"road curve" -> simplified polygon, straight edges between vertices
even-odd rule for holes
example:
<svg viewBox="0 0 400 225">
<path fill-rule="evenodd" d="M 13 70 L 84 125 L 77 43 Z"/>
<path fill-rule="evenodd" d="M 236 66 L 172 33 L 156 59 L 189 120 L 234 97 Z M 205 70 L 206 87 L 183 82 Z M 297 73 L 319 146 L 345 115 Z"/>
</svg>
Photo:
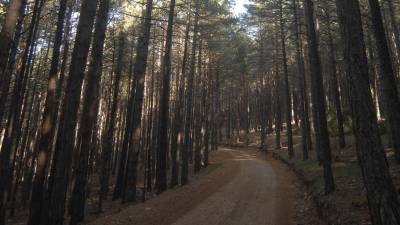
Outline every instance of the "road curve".
<svg viewBox="0 0 400 225">
<path fill-rule="evenodd" d="M 120 205 L 111 205 L 105 215 L 89 217 L 86 224 L 95 225 L 284 225 L 313 224 L 308 222 L 300 222 L 296 206 L 308 207 L 302 195 L 304 191 L 292 172 L 280 163 L 253 149 L 244 149 L 238 150 L 226 148 L 222 148 L 216 152 L 212 152 L 211 163 L 210 167 L 202 171 L 200 175 L 192 177 L 190 185 L 170 190 L 144 203 L 131 205 L 116 209 Z M 309 213 L 301 211 L 302 217 L 310 218 Z"/>
</svg>

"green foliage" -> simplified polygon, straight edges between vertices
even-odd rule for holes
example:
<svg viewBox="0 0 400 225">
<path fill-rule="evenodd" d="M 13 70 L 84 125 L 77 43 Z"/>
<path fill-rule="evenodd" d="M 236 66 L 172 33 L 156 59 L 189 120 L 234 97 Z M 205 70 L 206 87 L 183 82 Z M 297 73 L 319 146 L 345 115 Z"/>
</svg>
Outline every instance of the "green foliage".
<svg viewBox="0 0 400 225">
<path fill-rule="evenodd" d="M 327 119 L 329 134 L 332 136 L 338 136 L 338 127 L 337 123 L 336 110 L 334 107 L 330 107 L 327 112 Z M 351 134 L 352 134 L 353 130 L 352 125 L 352 119 L 350 114 L 345 112 L 343 112 L 344 122 L 344 131 L 346 135 Z"/>
</svg>

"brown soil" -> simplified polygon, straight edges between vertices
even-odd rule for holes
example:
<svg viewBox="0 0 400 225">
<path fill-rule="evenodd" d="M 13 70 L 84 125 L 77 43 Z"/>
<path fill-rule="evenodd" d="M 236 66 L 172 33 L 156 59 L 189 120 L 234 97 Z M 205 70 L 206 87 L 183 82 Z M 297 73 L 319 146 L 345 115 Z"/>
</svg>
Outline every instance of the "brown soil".
<svg viewBox="0 0 400 225">
<path fill-rule="evenodd" d="M 263 154 L 251 149 L 232 150 L 227 148 L 223 148 L 213 153 L 211 166 L 194 178 L 190 184 L 184 187 L 170 190 L 159 196 L 150 200 L 145 203 L 128 206 L 117 213 L 109 214 L 93 220 L 86 224 L 101 225 L 110 225 L 114 224 L 125 225 L 205 225 L 294 225 L 298 224 L 317 225 L 322 224 L 317 218 L 315 208 L 305 190 L 293 173 L 280 163 Z"/>
</svg>

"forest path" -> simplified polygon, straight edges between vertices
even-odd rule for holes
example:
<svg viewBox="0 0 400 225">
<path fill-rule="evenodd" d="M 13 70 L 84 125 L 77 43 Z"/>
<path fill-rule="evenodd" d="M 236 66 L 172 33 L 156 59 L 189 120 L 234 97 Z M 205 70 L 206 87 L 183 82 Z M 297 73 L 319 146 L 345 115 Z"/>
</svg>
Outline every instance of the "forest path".
<svg viewBox="0 0 400 225">
<path fill-rule="evenodd" d="M 170 190 L 165 193 L 142 204 L 133 205 L 123 209 L 119 212 L 105 216 L 95 220 L 90 224 L 103 225 L 110 225 L 114 224 L 125 225 L 225 225 L 283 225 L 302 224 L 296 216 L 296 206 L 308 207 L 302 195 L 302 191 L 294 174 L 282 164 L 253 149 L 236 150 L 227 148 L 220 148 L 218 152 L 213 152 L 211 157 L 212 161 L 210 167 L 206 169 L 199 175 L 191 179 L 191 183 L 184 187 Z"/>
<path fill-rule="evenodd" d="M 292 219 L 294 215 L 295 192 L 296 193 L 293 176 L 275 161 L 266 159 L 266 155 L 258 153 L 254 150 L 241 151 L 237 150 L 226 149 L 221 151 L 228 151 L 232 152 L 232 160 L 239 162 L 240 171 L 233 180 L 225 185 L 219 190 L 174 223 L 173 225 L 239 225 L 287 225 L 296 224 Z"/>
</svg>

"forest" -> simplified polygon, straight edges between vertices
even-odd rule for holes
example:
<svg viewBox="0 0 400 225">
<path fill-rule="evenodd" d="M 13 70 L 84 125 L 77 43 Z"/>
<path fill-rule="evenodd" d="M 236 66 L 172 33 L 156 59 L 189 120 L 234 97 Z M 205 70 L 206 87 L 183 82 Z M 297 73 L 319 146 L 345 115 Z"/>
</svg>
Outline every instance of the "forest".
<svg viewBox="0 0 400 225">
<path fill-rule="evenodd" d="M 103 224 L 186 225 L 221 224 L 232 225 L 341 224 L 400 225 L 400 0 L 52 0 L 0 0 L 0 225 L 52 225 Z"/>
</svg>

